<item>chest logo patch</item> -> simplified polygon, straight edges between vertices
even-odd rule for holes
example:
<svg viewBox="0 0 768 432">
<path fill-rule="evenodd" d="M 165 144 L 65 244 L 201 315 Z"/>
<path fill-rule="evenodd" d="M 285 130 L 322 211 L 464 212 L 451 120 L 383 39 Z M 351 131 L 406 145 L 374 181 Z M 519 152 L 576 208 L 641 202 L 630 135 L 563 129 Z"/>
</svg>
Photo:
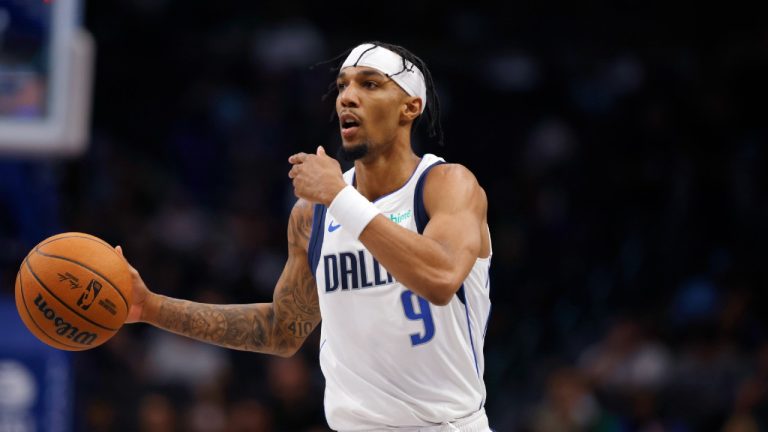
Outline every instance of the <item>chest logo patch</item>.
<svg viewBox="0 0 768 432">
<path fill-rule="evenodd" d="M 407 220 L 408 219 L 413 216 L 413 211 L 410 209 L 404 212 L 394 213 L 389 215 L 389 219 L 394 222 L 399 224 L 400 223 Z"/>
</svg>

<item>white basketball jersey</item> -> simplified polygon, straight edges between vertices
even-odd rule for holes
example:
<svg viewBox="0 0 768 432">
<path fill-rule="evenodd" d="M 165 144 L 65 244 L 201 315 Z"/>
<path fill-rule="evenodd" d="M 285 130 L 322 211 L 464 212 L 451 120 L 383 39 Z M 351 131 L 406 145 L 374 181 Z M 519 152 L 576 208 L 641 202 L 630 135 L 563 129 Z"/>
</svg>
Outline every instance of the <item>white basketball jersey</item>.
<svg viewBox="0 0 768 432">
<path fill-rule="evenodd" d="M 316 205 L 308 256 L 317 282 L 322 322 L 320 353 L 320 364 L 326 380 L 325 401 L 326 418 L 331 428 L 344 431 L 375 430 L 402 427 L 426 427 L 465 417 L 481 409 L 485 401 L 483 342 L 490 311 L 489 280 L 490 257 L 478 259 L 457 294 L 447 306 L 436 306 L 417 296 L 393 277 L 358 240 L 352 237 L 332 217 L 323 205 Z M 428 153 L 423 158 L 407 183 L 396 191 L 377 199 L 374 203 L 383 215 L 406 229 L 421 232 L 428 221 L 423 202 L 423 183 L 430 168 L 445 161 Z M 354 167 L 343 175 L 347 184 L 354 184 Z"/>
</svg>

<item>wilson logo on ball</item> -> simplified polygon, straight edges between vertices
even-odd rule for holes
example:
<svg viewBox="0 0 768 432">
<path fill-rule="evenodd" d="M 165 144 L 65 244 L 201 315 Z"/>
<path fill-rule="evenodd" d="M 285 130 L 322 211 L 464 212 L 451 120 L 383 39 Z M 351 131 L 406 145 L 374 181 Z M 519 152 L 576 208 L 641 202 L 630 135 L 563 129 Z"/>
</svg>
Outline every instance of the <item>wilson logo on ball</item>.
<svg viewBox="0 0 768 432">
<path fill-rule="evenodd" d="M 53 322 L 56 327 L 56 333 L 67 338 L 72 340 L 77 343 L 85 345 L 91 345 L 97 337 L 95 333 L 80 331 L 79 328 L 74 326 L 57 315 L 53 309 L 49 307 L 47 303 L 43 298 L 42 294 L 38 293 L 37 297 L 35 298 L 34 302 L 45 318 Z"/>
<path fill-rule="evenodd" d="M 81 295 L 77 302 L 77 306 L 84 310 L 88 310 L 93 303 L 96 298 L 101 290 L 102 284 L 95 280 L 91 280 L 87 287 Z"/>
</svg>

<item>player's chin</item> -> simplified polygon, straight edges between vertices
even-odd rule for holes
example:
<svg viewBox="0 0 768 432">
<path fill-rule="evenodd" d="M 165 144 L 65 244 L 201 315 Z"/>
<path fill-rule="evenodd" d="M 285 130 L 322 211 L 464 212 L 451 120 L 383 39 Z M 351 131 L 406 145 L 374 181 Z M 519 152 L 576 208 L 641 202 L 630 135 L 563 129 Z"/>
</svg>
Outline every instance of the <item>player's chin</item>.
<svg viewBox="0 0 768 432">
<path fill-rule="evenodd" d="M 369 154 L 369 150 L 368 143 L 362 139 L 353 141 L 347 141 L 342 138 L 342 145 L 340 146 L 338 155 L 340 159 L 348 161 L 355 161 L 363 158 Z"/>
<path fill-rule="evenodd" d="M 360 146 L 366 142 L 365 137 L 361 134 L 357 134 L 351 137 L 348 137 L 343 134 L 341 136 L 342 146 L 346 149 L 351 149 Z"/>
<path fill-rule="evenodd" d="M 342 136 L 341 139 L 343 148 L 346 149 L 350 149 L 356 147 L 360 145 L 364 142 L 364 140 L 360 138 L 349 139 Z"/>
</svg>

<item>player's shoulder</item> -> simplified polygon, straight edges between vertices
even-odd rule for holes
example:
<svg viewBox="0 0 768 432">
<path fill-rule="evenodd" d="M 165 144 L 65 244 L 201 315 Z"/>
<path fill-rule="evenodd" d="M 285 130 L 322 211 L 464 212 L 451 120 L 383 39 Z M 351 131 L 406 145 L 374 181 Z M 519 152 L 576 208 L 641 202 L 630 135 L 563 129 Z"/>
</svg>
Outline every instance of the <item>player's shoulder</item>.
<svg viewBox="0 0 768 432">
<path fill-rule="evenodd" d="M 294 204 L 290 214 L 290 221 L 298 221 L 302 222 L 302 225 L 307 226 L 307 224 L 311 230 L 312 221 L 314 214 L 315 204 L 302 198 L 299 198 Z"/>
<path fill-rule="evenodd" d="M 455 163 L 443 163 L 434 166 L 428 173 L 426 178 L 424 187 L 426 193 L 432 192 L 440 194 L 444 193 L 482 191 L 482 189 L 475 175 L 468 168 L 463 165 Z"/>
<path fill-rule="evenodd" d="M 299 198 L 294 205 L 289 216 L 288 229 L 289 245 L 297 246 L 305 251 L 307 250 L 309 240 L 312 230 L 314 214 L 314 204 L 304 199 Z"/>
<path fill-rule="evenodd" d="M 428 174 L 426 181 L 445 183 L 460 182 L 458 183 L 478 184 L 476 177 L 468 168 L 461 164 L 455 163 L 440 163 L 433 167 Z"/>
<path fill-rule="evenodd" d="M 291 213 L 291 217 L 297 216 L 301 216 L 312 215 L 314 211 L 314 204 L 300 197 L 294 204 Z"/>
<path fill-rule="evenodd" d="M 443 163 L 434 166 L 428 173 L 425 179 L 424 192 L 426 201 L 445 200 L 455 200 L 463 197 L 477 202 L 475 203 L 484 207 L 487 202 L 486 194 L 473 172 L 464 165 L 455 163 Z"/>
</svg>

